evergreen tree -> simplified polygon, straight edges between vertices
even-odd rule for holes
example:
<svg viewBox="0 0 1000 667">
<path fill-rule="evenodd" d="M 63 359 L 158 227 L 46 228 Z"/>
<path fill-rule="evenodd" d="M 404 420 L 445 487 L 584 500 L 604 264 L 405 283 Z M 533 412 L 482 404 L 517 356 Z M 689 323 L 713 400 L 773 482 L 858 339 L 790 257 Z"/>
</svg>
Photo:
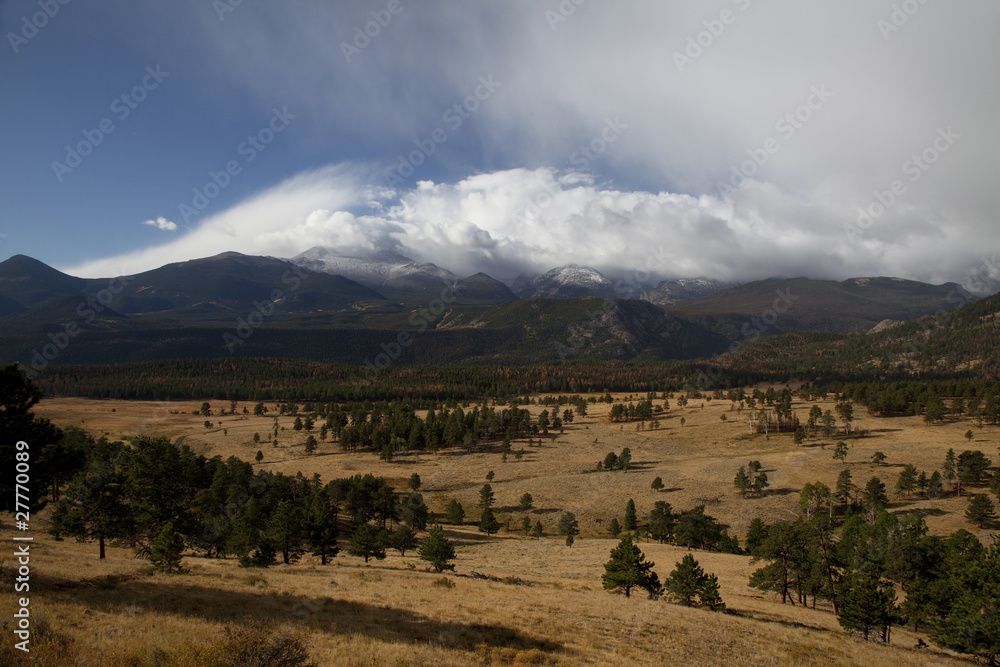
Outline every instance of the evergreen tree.
<svg viewBox="0 0 1000 667">
<path fill-rule="evenodd" d="M 413 491 L 418 491 L 421 485 L 421 479 L 418 473 L 413 473 L 410 477 L 408 481 L 408 487 Z"/>
<path fill-rule="evenodd" d="M 443 528 L 439 524 L 435 524 L 427 537 L 420 546 L 418 552 L 420 558 L 430 563 L 438 574 L 446 570 L 454 570 L 454 565 L 448 562 L 454 559 L 456 555 L 453 546 L 444 536 Z"/>
<path fill-rule="evenodd" d="M 527 511 L 531 509 L 533 504 L 533 496 L 529 493 L 524 493 L 519 500 L 519 506 L 522 511 Z"/>
<path fill-rule="evenodd" d="M 856 490 L 852 480 L 852 476 L 850 470 L 845 468 L 839 474 L 835 489 L 835 495 L 842 505 L 847 505 L 851 500 Z"/>
<path fill-rule="evenodd" d="M 530 519 L 526 514 L 522 519 L 522 530 L 527 538 L 530 534 L 532 526 Z"/>
<path fill-rule="evenodd" d="M 970 523 L 976 524 L 981 529 L 986 528 L 996 517 L 994 505 L 990 498 L 985 494 L 971 494 L 969 497 L 969 504 L 966 510 L 965 514 Z"/>
<path fill-rule="evenodd" d="M 616 517 L 611 519 L 608 529 L 609 533 L 614 537 L 618 537 L 622 532 L 622 528 L 618 521 Z"/>
<path fill-rule="evenodd" d="M 673 514 L 671 504 L 665 501 L 656 501 L 650 515 L 648 529 L 651 538 L 656 540 L 661 544 L 668 542 L 673 538 L 674 531 L 677 520 L 677 516 Z"/>
<path fill-rule="evenodd" d="M 412 530 L 421 530 L 425 529 L 428 521 L 429 514 L 429 510 L 425 503 L 421 494 L 414 492 L 407 497 L 406 501 L 402 504 L 401 518 Z"/>
<path fill-rule="evenodd" d="M 868 641 L 872 632 L 879 632 L 883 641 L 888 643 L 890 628 L 895 619 L 895 593 L 892 587 L 882 587 L 876 577 L 859 574 L 846 590 L 839 609 L 838 620 L 843 628 L 861 632 L 865 640 Z"/>
<path fill-rule="evenodd" d="M 479 507 L 484 510 L 489 509 L 495 504 L 495 497 L 491 485 L 488 483 L 481 488 L 480 493 Z"/>
<path fill-rule="evenodd" d="M 184 537 L 175 531 L 172 522 L 167 522 L 153 542 L 149 559 L 155 570 L 169 574 L 182 571 L 181 565 L 182 555 L 185 545 Z"/>
<path fill-rule="evenodd" d="M 748 528 L 746 539 L 746 548 L 749 553 L 754 553 L 767 537 L 768 527 L 759 517 L 755 517 L 751 522 Z"/>
<path fill-rule="evenodd" d="M 631 534 L 626 534 L 615 548 L 611 550 L 610 559 L 605 565 L 605 573 L 602 578 L 603 587 L 607 590 L 622 590 L 626 597 L 630 597 L 631 590 L 637 587 L 648 591 L 651 598 L 659 594 L 660 586 L 658 577 L 653 570 L 654 563 L 646 561 L 642 551 L 634 544 Z"/>
<path fill-rule="evenodd" d="M 387 535 L 385 529 L 366 523 L 361 523 L 355 530 L 349 541 L 348 553 L 353 556 L 364 558 L 365 564 L 373 557 L 381 561 L 386 558 Z"/>
<path fill-rule="evenodd" d="M 479 531 L 485 533 L 489 536 L 499 531 L 501 524 L 496 519 L 490 507 L 486 507 L 483 511 L 479 525 Z"/>
<path fill-rule="evenodd" d="M 389 541 L 392 548 L 398 550 L 401 556 L 405 556 L 405 551 L 414 549 L 418 543 L 416 535 L 412 529 L 404 524 L 398 527 L 392 534 Z"/>
<path fill-rule="evenodd" d="M 634 500 L 629 499 L 626 505 L 624 519 L 624 529 L 627 531 L 632 531 L 636 530 L 638 525 L 635 505 Z"/>
<path fill-rule="evenodd" d="M 304 521 L 304 530 L 313 554 L 320 557 L 322 565 L 326 565 L 329 558 L 336 556 L 339 551 L 337 544 L 339 533 L 337 525 L 337 519 L 339 507 L 332 497 L 332 490 L 322 489 L 314 494 L 306 511 Z"/>
<path fill-rule="evenodd" d="M 898 495 L 910 496 L 917 486 L 918 478 L 918 473 L 916 467 L 911 464 L 907 464 L 904 469 L 900 474 L 895 487 Z"/>
<path fill-rule="evenodd" d="M 687 606 L 697 606 L 709 609 L 714 611 L 723 610 L 725 606 L 720 596 L 717 577 L 713 574 L 706 574 L 691 554 L 686 554 L 680 562 L 676 563 L 675 568 L 665 582 L 664 588 L 671 599 L 680 604 Z"/>
<path fill-rule="evenodd" d="M 266 535 L 281 553 L 285 564 L 296 562 L 304 552 L 303 543 L 304 539 L 301 512 L 292 502 L 286 500 L 279 503 L 267 523 Z"/>
<path fill-rule="evenodd" d="M 446 522 L 453 525 L 459 525 L 463 524 L 465 516 L 465 511 L 462 505 L 457 500 L 451 499 L 446 506 L 445 515 Z"/>
<path fill-rule="evenodd" d="M 566 512 L 561 515 L 558 525 L 558 531 L 560 535 L 575 535 L 579 533 L 578 522 L 573 512 Z"/>
<path fill-rule="evenodd" d="M 536 538 L 540 538 L 544 536 L 543 527 L 541 521 L 537 520 L 534 526 L 532 533 L 532 537 Z"/>
<path fill-rule="evenodd" d="M 665 488 L 661 477 L 658 476 L 654 478 L 651 484 L 651 489 L 655 491 L 659 491 Z"/>
</svg>

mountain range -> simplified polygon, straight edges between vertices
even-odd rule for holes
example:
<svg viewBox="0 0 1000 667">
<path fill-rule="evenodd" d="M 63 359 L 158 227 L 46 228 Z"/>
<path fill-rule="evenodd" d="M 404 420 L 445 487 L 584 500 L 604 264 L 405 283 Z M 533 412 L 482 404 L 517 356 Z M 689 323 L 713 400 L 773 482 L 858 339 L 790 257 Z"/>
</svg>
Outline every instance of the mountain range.
<svg viewBox="0 0 1000 667">
<path fill-rule="evenodd" d="M 463 277 L 430 263 L 422 263 L 392 252 L 350 257 L 319 246 L 289 259 L 229 253 L 167 265 L 138 274 L 108 279 L 84 279 L 68 275 L 22 254 L 0 263 L 0 354 L 4 361 L 34 362 L 42 367 L 64 363 L 103 363 L 186 357 L 257 356 L 299 358 L 362 364 L 392 349 L 392 363 L 532 363 L 564 359 L 688 359 L 708 357 L 762 337 L 801 332 L 858 332 L 905 322 L 977 300 L 956 284 L 933 285 L 894 278 L 858 278 L 840 282 L 800 278 L 756 281 L 740 285 L 703 279 L 676 279 L 645 289 L 609 278 L 593 268 L 571 264 L 534 276 L 521 276 L 508 285 L 482 273 Z M 397 345 L 402 334 L 422 343 Z"/>
</svg>

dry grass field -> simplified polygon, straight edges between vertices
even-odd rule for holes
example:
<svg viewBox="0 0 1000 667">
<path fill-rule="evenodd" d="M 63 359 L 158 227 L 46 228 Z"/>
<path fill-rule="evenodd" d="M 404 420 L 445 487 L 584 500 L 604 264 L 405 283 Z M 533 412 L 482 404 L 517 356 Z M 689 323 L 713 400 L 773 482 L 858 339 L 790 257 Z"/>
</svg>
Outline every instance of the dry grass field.
<svg viewBox="0 0 1000 667">
<path fill-rule="evenodd" d="M 590 405 L 588 414 L 539 447 L 516 441 L 526 452 L 522 460 L 502 462 L 499 453 L 410 454 L 385 463 L 370 453 L 345 454 L 335 442 L 322 442 L 314 455 L 304 453 L 305 432 L 292 430 L 293 417 L 279 417 L 279 447 L 251 442 L 256 431 L 265 439 L 274 417 L 213 416 L 210 430 L 195 412 L 202 402 L 138 402 L 45 399 L 35 414 L 114 439 L 140 433 L 180 439 L 199 453 L 252 459 L 259 448 L 265 456 L 260 466 L 289 474 L 320 474 L 324 480 L 366 472 L 387 477 L 400 490 L 413 472 L 419 473 L 427 505 L 438 512 L 453 497 L 472 511 L 489 470 L 500 516 L 519 526 L 518 498 L 527 491 L 535 499 L 531 519 L 541 521 L 548 536 L 537 540 L 504 531 L 488 540 L 473 527 L 447 527 L 458 553 L 455 575 L 432 575 L 414 553 L 364 565 L 362 560 L 341 554 L 326 568 L 306 556 L 300 564 L 259 571 L 238 568 L 235 561 L 185 557 L 190 574 L 182 576 L 144 575 L 130 552 L 111 548 L 107 562 L 98 562 L 96 545 L 54 541 L 38 532 L 33 561 L 33 613 L 43 612 L 51 626 L 73 641 L 79 664 L 130 664 L 121 657 L 211 641 L 223 634 L 225 625 L 250 616 L 303 633 L 315 663 L 324 665 L 613 664 L 857 664 L 861 665 L 942 664 L 966 661 L 934 647 L 916 650 L 917 635 L 895 628 L 891 647 L 864 642 L 843 632 L 830 610 L 793 607 L 746 586 L 752 567 L 748 557 L 696 552 L 704 570 L 717 574 L 729 614 L 713 614 L 634 596 L 630 599 L 602 591 L 600 577 L 613 545 L 605 527 L 614 515 L 621 520 L 627 500 L 633 498 L 641 518 L 657 500 L 667 500 L 677 511 L 701 504 L 743 540 L 748 523 L 757 515 L 767 521 L 795 518 L 799 491 L 806 482 L 822 481 L 832 488 L 844 465 L 861 485 L 872 475 L 880 476 L 891 493 L 900 470 L 908 462 L 929 473 L 942 466 L 946 450 L 976 448 L 996 459 L 999 431 L 961 422 L 927 427 L 917 418 L 874 419 L 857 406 L 858 423 L 870 436 L 851 440 L 846 465 L 831 457 L 837 437 L 811 439 L 797 447 L 789 434 L 744 437 L 747 421 L 724 400 L 694 401 L 683 410 L 673 406 L 656 431 L 636 431 L 634 424 L 608 424 L 606 404 Z M 949 498 L 930 501 L 894 501 L 891 512 L 921 511 L 934 533 L 945 534 L 962 527 L 986 539 L 987 535 L 964 520 L 965 499 Z M 741 499 L 731 483 L 737 467 L 759 458 L 772 484 L 765 498 Z M 640 545 L 663 579 L 686 552 L 681 548 L 644 542 Z M 629 472 L 591 472 L 607 452 L 631 448 L 634 466 Z M 554 535 L 560 512 L 574 511 L 582 534 L 571 549 Z M 498 577 L 517 576 L 531 584 L 525 586 L 468 578 L 473 570 Z M 803 421 L 811 403 L 796 402 L 794 408 Z M 877 449 L 888 456 L 881 466 L 870 463 Z M 649 485 L 659 475 L 667 488 L 657 493 Z M 962 435 L 971 427 L 976 437 L 970 445 Z M 93 661 L 99 650 L 105 662 Z"/>
</svg>

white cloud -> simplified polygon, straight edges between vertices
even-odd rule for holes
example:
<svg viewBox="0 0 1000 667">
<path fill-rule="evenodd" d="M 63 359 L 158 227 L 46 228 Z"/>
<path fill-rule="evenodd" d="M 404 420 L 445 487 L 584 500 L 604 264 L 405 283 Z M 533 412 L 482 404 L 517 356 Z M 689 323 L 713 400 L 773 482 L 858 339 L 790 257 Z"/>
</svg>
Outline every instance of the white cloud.
<svg viewBox="0 0 1000 667">
<path fill-rule="evenodd" d="M 152 219 L 144 221 L 142 224 L 152 226 L 165 231 L 176 231 L 178 228 L 177 224 L 161 216 L 154 220 Z"/>
<path fill-rule="evenodd" d="M 215 216 L 170 243 L 65 269 L 69 274 L 93 277 L 139 272 L 168 263 L 230 251 L 289 258 L 317 244 L 351 256 L 389 249 L 467 275 L 481 270 L 503 280 L 573 262 L 596 267 L 613 277 L 651 274 L 647 280 L 704 276 L 735 281 L 784 276 L 843 279 L 857 276 L 890 275 L 932 282 L 965 281 L 977 265 L 977 243 L 960 221 L 942 225 L 936 211 L 911 203 L 891 210 L 853 239 L 844 230 L 855 221 L 856 211 L 829 191 L 790 193 L 771 183 L 747 179 L 728 197 L 622 190 L 599 185 L 587 174 L 548 168 L 509 170 L 478 174 L 452 184 L 424 181 L 403 194 L 377 191 L 356 177 L 360 170 L 350 165 L 336 165 L 298 175 Z M 954 250 L 950 258 L 939 257 L 943 244 Z M 350 211 L 370 207 L 373 215 L 359 215 Z"/>
</svg>

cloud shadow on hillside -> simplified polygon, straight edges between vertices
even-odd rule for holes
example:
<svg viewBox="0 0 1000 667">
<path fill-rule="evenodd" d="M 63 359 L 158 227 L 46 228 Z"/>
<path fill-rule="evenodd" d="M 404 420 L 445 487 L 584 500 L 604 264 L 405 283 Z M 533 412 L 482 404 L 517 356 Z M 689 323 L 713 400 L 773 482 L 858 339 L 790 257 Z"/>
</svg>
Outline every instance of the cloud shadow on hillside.
<svg viewBox="0 0 1000 667">
<path fill-rule="evenodd" d="M 563 644 L 532 637 L 517 630 L 500 625 L 471 622 L 467 623 L 439 620 L 410 610 L 325 597 L 310 597 L 257 589 L 242 591 L 202 586 L 180 577 L 175 580 L 124 577 L 105 586 L 96 581 L 82 582 L 46 577 L 45 588 L 55 589 L 59 595 L 94 609 L 113 609 L 127 602 L 136 603 L 145 612 L 172 614 L 223 624 L 239 623 L 252 618 L 270 624 L 290 622 L 299 623 L 318 631 L 347 636 L 361 635 L 386 642 L 433 643 L 448 648 L 472 652 L 481 644 L 496 648 L 509 647 L 519 650 L 564 651 Z M 432 586 L 433 577 L 428 574 L 427 585 Z"/>
</svg>

